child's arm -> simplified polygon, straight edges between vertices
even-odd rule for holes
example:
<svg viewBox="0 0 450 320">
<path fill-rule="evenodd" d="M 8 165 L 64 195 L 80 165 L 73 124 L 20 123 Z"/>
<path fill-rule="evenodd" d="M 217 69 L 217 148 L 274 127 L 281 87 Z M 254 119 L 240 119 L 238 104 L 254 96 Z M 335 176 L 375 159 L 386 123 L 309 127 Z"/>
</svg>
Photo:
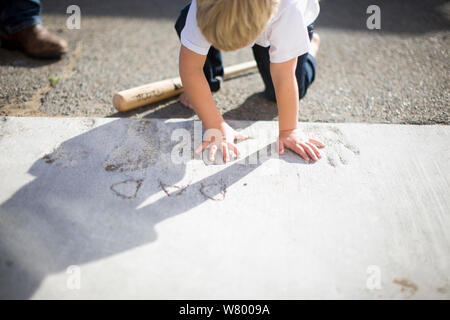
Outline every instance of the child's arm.
<svg viewBox="0 0 450 320">
<path fill-rule="evenodd" d="M 307 161 L 312 160 L 317 161 L 321 156 L 316 147 L 324 147 L 325 145 L 317 140 L 301 138 L 299 134 L 296 130 L 298 121 L 299 97 L 297 81 L 295 73 L 297 64 L 297 58 L 281 63 L 270 63 L 270 70 L 275 90 L 279 113 L 279 134 L 278 145 L 280 154 L 284 154 L 284 146 L 294 151 Z"/>
<path fill-rule="evenodd" d="M 198 54 L 188 49 L 182 45 L 181 48 L 179 60 L 179 71 L 185 91 L 197 114 L 203 123 L 205 129 L 220 128 L 224 120 L 217 108 L 213 99 L 210 89 L 203 72 L 203 66 L 206 60 L 206 56 Z"/>
<path fill-rule="evenodd" d="M 236 156 L 239 156 L 239 152 L 234 144 L 234 140 L 243 140 L 247 138 L 243 135 L 238 133 L 226 124 L 214 101 L 208 84 L 203 72 L 203 66 L 205 62 L 206 56 L 198 54 L 188 49 L 182 45 L 179 60 L 179 70 L 181 79 L 187 95 L 197 114 L 201 120 L 206 130 L 213 129 L 218 129 L 221 133 L 222 138 L 221 141 L 215 141 L 211 146 L 212 141 L 205 141 L 196 151 L 197 153 L 211 145 L 210 153 L 210 161 L 214 161 L 216 152 L 219 148 L 222 152 L 224 161 L 230 161 L 229 156 L 228 149 L 232 150 Z"/>
</svg>

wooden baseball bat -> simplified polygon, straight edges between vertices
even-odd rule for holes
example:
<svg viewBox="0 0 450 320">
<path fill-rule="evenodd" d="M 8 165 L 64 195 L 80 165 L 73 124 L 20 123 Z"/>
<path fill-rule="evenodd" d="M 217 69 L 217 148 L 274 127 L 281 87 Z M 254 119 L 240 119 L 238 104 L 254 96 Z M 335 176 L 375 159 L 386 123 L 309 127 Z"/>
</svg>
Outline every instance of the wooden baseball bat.
<svg viewBox="0 0 450 320">
<path fill-rule="evenodd" d="M 180 77 L 164 80 L 147 84 L 142 86 L 136 87 L 116 93 L 113 98 L 113 104 L 116 109 L 121 112 L 130 110 L 149 104 L 153 103 L 181 94 L 184 90 Z M 255 60 L 243 63 L 224 68 L 224 78 L 227 79 L 240 74 L 251 71 L 257 67 Z"/>
</svg>

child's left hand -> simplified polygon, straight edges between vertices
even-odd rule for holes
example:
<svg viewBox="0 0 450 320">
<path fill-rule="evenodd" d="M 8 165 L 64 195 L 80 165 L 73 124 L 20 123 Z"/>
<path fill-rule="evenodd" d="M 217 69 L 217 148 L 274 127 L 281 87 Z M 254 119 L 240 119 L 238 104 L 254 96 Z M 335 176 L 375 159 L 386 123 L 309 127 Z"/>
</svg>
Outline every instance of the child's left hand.
<svg viewBox="0 0 450 320">
<path fill-rule="evenodd" d="M 290 149 L 298 154 L 305 160 L 309 162 L 312 160 L 316 161 L 322 157 L 316 147 L 322 148 L 326 146 L 322 142 L 312 139 L 308 139 L 302 138 L 297 130 L 287 130 L 285 131 L 280 131 L 278 141 L 278 150 L 280 155 L 284 154 L 284 147 Z"/>
</svg>

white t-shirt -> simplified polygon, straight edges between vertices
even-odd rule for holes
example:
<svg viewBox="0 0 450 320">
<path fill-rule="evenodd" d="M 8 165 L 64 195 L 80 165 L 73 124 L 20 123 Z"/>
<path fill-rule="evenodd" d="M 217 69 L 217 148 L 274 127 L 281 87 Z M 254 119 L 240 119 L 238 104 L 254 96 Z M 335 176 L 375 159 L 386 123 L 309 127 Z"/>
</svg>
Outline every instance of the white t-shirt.
<svg viewBox="0 0 450 320">
<path fill-rule="evenodd" d="M 319 14 L 320 8 L 317 0 L 280 0 L 277 10 L 270 19 L 265 29 L 255 40 L 249 47 L 255 44 L 265 47 L 269 46 L 270 60 L 273 63 L 279 63 L 284 62 L 304 54 L 308 52 L 310 47 L 310 41 L 307 30 L 307 26 L 313 22 Z M 198 54 L 207 55 L 211 44 L 205 39 L 198 26 L 196 17 L 197 13 L 197 9 L 196 0 L 192 0 L 187 17 L 186 23 L 181 33 L 181 42 L 184 46 Z"/>
</svg>

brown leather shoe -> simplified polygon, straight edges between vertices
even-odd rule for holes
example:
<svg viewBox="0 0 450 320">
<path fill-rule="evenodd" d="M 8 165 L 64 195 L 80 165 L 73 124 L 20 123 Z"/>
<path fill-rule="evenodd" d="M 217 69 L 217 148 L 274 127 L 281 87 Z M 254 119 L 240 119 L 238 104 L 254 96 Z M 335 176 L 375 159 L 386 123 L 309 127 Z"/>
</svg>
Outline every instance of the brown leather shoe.
<svg viewBox="0 0 450 320">
<path fill-rule="evenodd" d="M 2 46 L 12 49 L 19 49 L 31 57 L 47 59 L 55 58 L 59 58 L 68 51 L 68 46 L 66 41 L 52 34 L 45 28 L 41 25 L 37 25 L 23 29 L 16 33 L 9 35 L 1 35 Z"/>
</svg>

